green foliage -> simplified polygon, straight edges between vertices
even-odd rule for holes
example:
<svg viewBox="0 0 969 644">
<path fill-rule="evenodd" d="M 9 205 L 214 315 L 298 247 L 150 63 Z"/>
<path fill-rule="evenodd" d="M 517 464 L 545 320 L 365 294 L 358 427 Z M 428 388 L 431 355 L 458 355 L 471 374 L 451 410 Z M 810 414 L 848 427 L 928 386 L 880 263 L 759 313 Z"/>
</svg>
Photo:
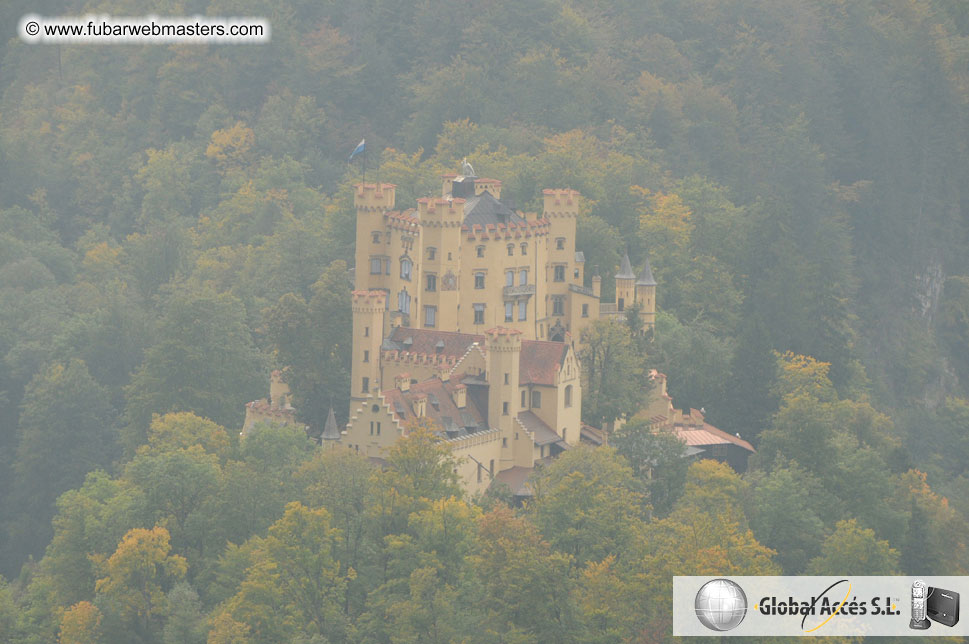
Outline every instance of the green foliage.
<svg viewBox="0 0 969 644">
<path fill-rule="evenodd" d="M 648 421 L 634 419 L 621 427 L 611 438 L 610 445 L 631 464 L 634 475 L 645 487 L 649 494 L 649 502 L 654 512 L 659 516 L 666 516 L 682 493 L 685 485 L 688 462 L 685 457 L 686 445 L 677 435 L 667 431 L 656 431 Z"/>
<path fill-rule="evenodd" d="M 239 401 L 256 399 L 262 390 L 263 362 L 253 346 L 250 333 L 245 324 L 245 312 L 240 302 L 230 295 L 204 290 L 200 292 L 178 292 L 169 299 L 165 307 L 165 314 L 159 325 L 156 342 L 146 351 L 145 359 L 126 388 L 128 427 L 125 434 L 126 448 L 132 451 L 144 441 L 152 414 L 185 411 L 190 411 L 225 426 L 241 427 L 243 410 Z"/>
<path fill-rule="evenodd" d="M 838 521 L 835 531 L 821 544 L 821 554 L 810 562 L 807 569 L 808 574 L 820 575 L 841 574 L 890 575 L 898 574 L 898 552 L 890 547 L 887 541 L 877 539 L 873 530 L 860 527 L 856 520 Z"/>
<path fill-rule="evenodd" d="M 633 335 L 625 324 L 611 319 L 596 320 L 582 332 L 581 341 L 580 360 L 583 366 L 583 399 L 582 414 L 585 421 L 595 426 L 612 423 L 617 419 L 637 411 L 645 396 L 646 386 L 643 365 L 643 356 L 635 350 Z"/>
</svg>

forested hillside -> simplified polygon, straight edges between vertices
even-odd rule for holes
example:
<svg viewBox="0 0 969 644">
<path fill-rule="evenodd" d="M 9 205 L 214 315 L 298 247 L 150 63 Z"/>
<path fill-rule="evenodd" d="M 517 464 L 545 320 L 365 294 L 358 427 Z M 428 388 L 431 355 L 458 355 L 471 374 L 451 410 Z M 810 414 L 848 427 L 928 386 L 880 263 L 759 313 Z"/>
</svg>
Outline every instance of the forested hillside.
<svg viewBox="0 0 969 644">
<path fill-rule="evenodd" d="M 673 573 L 966 573 L 969 481 L 969 12 L 961 0 L 710 0 L 326 1 L 192 0 L 93 2 L 15 1 L 0 6 L 0 575 L 0 642 L 150 642 L 409 641 L 432 634 L 438 641 L 658 641 L 668 636 L 669 583 Z M 395 183 L 400 207 L 440 190 L 439 176 L 469 159 L 480 175 L 496 177 L 519 210 L 540 210 L 542 188 L 571 187 L 585 195 L 577 243 L 608 297 L 624 249 L 638 266 L 648 254 L 659 286 L 656 336 L 642 365 L 665 372 L 677 407 L 703 406 L 711 423 L 752 440 L 759 451 L 743 478 L 708 462 L 686 470 L 675 451 L 634 424 L 608 450 L 575 452 L 545 472 L 535 502 L 519 513 L 494 500 L 461 499 L 429 443 L 400 448 L 401 467 L 378 473 L 348 455 L 317 454 L 296 434 L 264 432 L 238 444 L 245 403 L 266 394 L 270 368 L 290 365 L 302 418 L 317 432 L 331 401 L 341 422 L 346 420 L 354 218 L 351 187 L 362 175 L 346 158 L 362 136 L 367 140 L 367 178 Z M 264 15 L 272 24 L 272 43 L 246 46 L 25 45 L 14 36 L 17 20 L 30 10 L 45 15 Z M 660 477 L 650 480 L 641 468 L 659 458 Z"/>
</svg>

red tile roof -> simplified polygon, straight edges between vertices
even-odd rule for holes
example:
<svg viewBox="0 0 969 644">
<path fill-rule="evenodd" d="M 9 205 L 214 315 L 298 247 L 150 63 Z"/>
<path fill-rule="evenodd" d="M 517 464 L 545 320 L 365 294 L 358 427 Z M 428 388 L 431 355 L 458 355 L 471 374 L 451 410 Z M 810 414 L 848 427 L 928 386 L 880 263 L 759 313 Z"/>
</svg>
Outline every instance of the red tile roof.
<svg viewBox="0 0 969 644">
<path fill-rule="evenodd" d="M 678 424 L 673 427 L 674 433 L 688 445 L 696 446 L 734 444 L 752 453 L 757 452 L 749 442 L 704 422 L 698 425 L 684 425 Z"/>
<path fill-rule="evenodd" d="M 472 344 L 477 342 L 482 352 L 486 351 L 485 336 L 445 331 L 404 327 L 395 327 L 388 338 L 393 342 L 402 346 L 409 337 L 411 344 L 404 349 L 384 352 L 384 358 L 390 358 L 405 352 L 418 355 L 437 356 L 455 361 L 463 357 Z M 523 340 L 519 363 L 520 375 L 520 384 L 554 385 L 556 375 L 561 368 L 569 348 L 568 343 L 533 340 Z M 439 341 L 443 345 L 438 349 Z"/>
<path fill-rule="evenodd" d="M 408 391 L 403 392 L 398 388 L 387 390 L 381 392 L 385 402 L 399 421 L 404 422 L 417 418 L 417 401 L 426 397 L 425 414 L 443 429 L 447 428 L 446 418 L 450 418 L 453 424 L 464 429 L 464 416 L 469 414 L 478 427 L 484 425 L 484 416 L 475 404 L 471 397 L 467 397 L 465 408 L 458 408 L 454 400 L 454 391 L 465 386 L 459 383 L 443 382 L 438 378 L 432 378 L 410 386 Z"/>
</svg>

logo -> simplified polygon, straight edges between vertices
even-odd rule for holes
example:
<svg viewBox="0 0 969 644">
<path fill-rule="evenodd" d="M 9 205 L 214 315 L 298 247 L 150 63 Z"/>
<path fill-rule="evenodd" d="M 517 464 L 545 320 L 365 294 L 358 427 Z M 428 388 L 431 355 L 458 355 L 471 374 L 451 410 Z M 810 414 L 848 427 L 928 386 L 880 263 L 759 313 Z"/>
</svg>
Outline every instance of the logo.
<svg viewBox="0 0 969 644">
<path fill-rule="evenodd" d="M 727 631 L 737 627 L 743 620 L 746 615 L 748 605 L 746 596 L 742 588 L 731 580 L 721 578 L 710 581 L 704 584 L 697 593 L 694 604 L 696 615 L 700 622 L 709 629 L 720 632 Z"/>
</svg>

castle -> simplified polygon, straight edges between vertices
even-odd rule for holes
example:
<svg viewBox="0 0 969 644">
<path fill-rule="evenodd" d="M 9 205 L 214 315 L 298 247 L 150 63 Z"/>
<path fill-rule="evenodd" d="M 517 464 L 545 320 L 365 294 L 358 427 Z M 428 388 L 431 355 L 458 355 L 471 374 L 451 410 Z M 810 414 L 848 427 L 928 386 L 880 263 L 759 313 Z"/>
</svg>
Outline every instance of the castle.
<svg viewBox="0 0 969 644">
<path fill-rule="evenodd" d="M 534 466 L 585 440 L 600 444 L 603 434 L 581 424 L 581 370 L 575 344 L 584 328 L 599 318 L 621 318 L 635 304 L 647 333 L 655 323 L 656 284 L 648 260 L 637 276 L 625 255 L 615 279 L 616 301 L 600 302 L 601 277 L 591 276 L 591 288 L 584 286 L 585 257 L 574 247 L 581 195 L 570 189 L 544 189 L 542 214 L 517 212 L 501 201 L 501 181 L 474 177 L 466 163 L 464 175 L 444 174 L 441 197 L 417 199 L 416 209 L 396 210 L 395 185 L 362 183 L 355 186 L 356 235 L 349 421 L 341 431 L 331 410 L 321 438 L 324 448 L 340 445 L 377 460 L 416 423 L 431 424 L 457 457 L 460 477 L 468 492 L 481 492 L 497 481 L 508 486 L 515 495 L 527 494 L 527 480 Z M 256 421 L 295 422 L 282 376 L 273 374 L 271 399 L 248 404 L 244 434 Z M 720 431 L 715 440 L 732 442 L 733 438 Z M 703 425 L 702 415 L 695 411 L 693 424 Z M 665 398 L 658 404 L 673 407 Z"/>
<path fill-rule="evenodd" d="M 516 488 L 537 463 L 579 443 L 581 433 L 581 376 L 574 340 L 596 318 L 621 316 L 627 306 L 637 302 L 646 328 L 654 324 L 656 283 L 647 264 L 637 279 L 626 256 L 616 280 L 616 303 L 600 303 L 601 277 L 591 277 L 591 288 L 584 286 L 585 257 L 574 247 L 581 197 L 574 189 L 544 189 L 542 214 L 517 212 L 501 201 L 501 181 L 468 175 L 444 174 L 441 197 L 417 199 L 416 209 L 396 210 L 395 185 L 362 183 L 355 187 L 356 243 L 353 302 L 353 343 L 349 421 L 345 431 L 324 430 L 323 444 L 340 444 L 371 457 L 380 457 L 415 421 L 430 420 L 461 462 L 459 473 L 468 491 L 482 491 L 496 479 Z"/>
</svg>

